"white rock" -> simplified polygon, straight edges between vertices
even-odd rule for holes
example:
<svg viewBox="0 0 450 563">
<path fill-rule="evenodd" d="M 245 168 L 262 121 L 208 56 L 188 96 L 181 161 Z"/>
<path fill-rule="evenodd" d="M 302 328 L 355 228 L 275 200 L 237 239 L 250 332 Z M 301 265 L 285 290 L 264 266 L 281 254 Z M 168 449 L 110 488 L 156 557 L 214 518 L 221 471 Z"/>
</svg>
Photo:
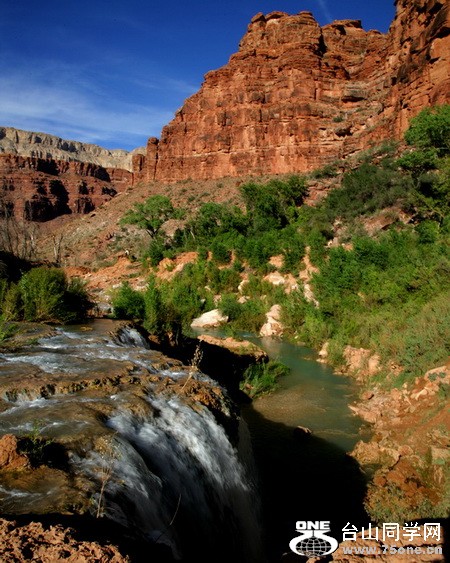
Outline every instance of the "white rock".
<svg viewBox="0 0 450 563">
<path fill-rule="evenodd" d="M 278 272 L 272 272 L 265 276 L 263 279 L 268 282 L 275 286 L 285 285 L 286 281 L 283 275 Z"/>
<path fill-rule="evenodd" d="M 326 341 L 318 353 L 319 358 L 323 360 L 324 360 L 328 357 L 329 341 Z"/>
<path fill-rule="evenodd" d="M 203 314 L 199 317 L 193 320 L 191 324 L 191 328 L 215 328 L 227 322 L 228 322 L 228 316 L 222 314 L 219 309 L 214 309 Z"/>
<path fill-rule="evenodd" d="M 261 328 L 260 332 L 260 336 L 270 337 L 275 336 L 281 336 L 283 332 L 284 328 L 280 321 L 281 311 L 281 306 L 276 304 L 272 306 L 270 310 L 266 315 L 266 322 Z"/>
</svg>

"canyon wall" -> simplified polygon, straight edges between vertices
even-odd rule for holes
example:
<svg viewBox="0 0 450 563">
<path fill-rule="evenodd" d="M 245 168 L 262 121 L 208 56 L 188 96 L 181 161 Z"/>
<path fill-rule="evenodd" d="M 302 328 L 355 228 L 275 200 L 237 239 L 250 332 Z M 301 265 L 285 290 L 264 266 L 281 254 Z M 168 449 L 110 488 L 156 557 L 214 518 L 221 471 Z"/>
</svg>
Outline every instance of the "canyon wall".
<svg viewBox="0 0 450 563">
<path fill-rule="evenodd" d="M 307 172 L 389 139 L 401 139 L 410 119 L 426 106 L 450 102 L 450 12 L 448 0 L 397 0 L 395 18 L 387 34 L 364 30 L 359 20 L 343 20 L 321 27 L 309 11 L 291 15 L 280 12 L 255 15 L 237 51 L 223 68 L 207 73 L 201 89 L 188 99 L 169 124 L 164 127 L 160 139 L 150 138 L 145 148 L 132 151 L 109 150 L 93 145 L 64 140 L 51 135 L 0 127 L 0 215 L 11 214 L 30 220 L 45 221 L 62 214 L 89 212 L 130 184 L 147 183 L 155 180 L 168 183 L 180 180 Z"/>
<path fill-rule="evenodd" d="M 82 214 L 90 212 L 113 197 L 121 189 L 132 183 L 132 173 L 124 169 L 106 168 L 93 163 L 19 156 L 15 154 L 0 154 L 0 217 L 10 217 L 41 222 L 53 219 L 61 215 L 76 213 Z"/>
<path fill-rule="evenodd" d="M 396 0 L 397 14 L 387 34 L 363 30 L 359 20 L 336 21 L 321 28 L 309 11 L 292 16 L 278 11 L 268 15 L 258 14 L 252 20 L 237 52 L 223 68 L 207 73 L 200 91 L 189 98 L 162 132 L 161 139 L 149 138 L 145 158 L 140 156 L 134 160 L 135 182 L 157 180 L 169 183 L 187 178 L 202 179 L 253 174 L 303 172 L 316 168 L 388 139 L 400 139 L 409 122 L 423 107 L 450 101 L 450 24 L 448 2 L 444 0 Z"/>
<path fill-rule="evenodd" d="M 75 213 L 82 214 L 90 212 L 113 197 L 118 192 L 132 184 L 133 180 L 132 168 L 134 158 L 139 158 L 140 149 L 130 152 L 122 150 L 108 150 L 96 145 L 66 140 L 51 135 L 20 130 L 9 127 L 0 127 L 0 216 L 14 216 L 19 219 L 38 221 L 47 221 L 61 215 Z"/>
<path fill-rule="evenodd" d="M 49 134 L 26 131 L 9 127 L 0 127 L 0 154 L 10 154 L 47 160 L 72 161 L 91 163 L 106 168 L 118 168 L 132 172 L 132 161 L 135 153 L 143 152 L 145 148 L 138 148 L 131 152 L 120 149 L 109 150 L 94 144 L 68 140 Z"/>
</svg>

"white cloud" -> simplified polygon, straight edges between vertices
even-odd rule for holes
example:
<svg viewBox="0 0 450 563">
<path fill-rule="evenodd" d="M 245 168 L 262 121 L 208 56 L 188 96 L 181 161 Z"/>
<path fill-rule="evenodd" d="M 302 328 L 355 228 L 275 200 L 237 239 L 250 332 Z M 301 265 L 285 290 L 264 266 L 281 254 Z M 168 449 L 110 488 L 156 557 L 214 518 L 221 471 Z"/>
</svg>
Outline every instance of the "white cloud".
<svg viewBox="0 0 450 563">
<path fill-rule="evenodd" d="M 112 93 L 113 86 L 108 86 L 108 82 L 98 75 L 94 76 L 85 69 L 47 62 L 37 69 L 22 67 L 18 70 L 4 69 L 5 64 L 0 64 L 0 72 L 3 77 L 0 83 L 0 125 L 55 134 L 65 138 L 100 144 L 109 148 L 121 147 L 130 149 L 144 144 L 149 136 L 159 136 L 162 127 L 172 119 L 173 111 L 165 106 L 160 106 L 158 101 L 147 104 L 127 101 L 122 91 L 118 88 Z M 191 87 L 185 83 L 171 79 L 166 79 L 165 84 L 154 84 L 154 88 L 170 88 L 191 94 Z"/>
<path fill-rule="evenodd" d="M 318 2 L 322 11 L 324 15 L 328 21 L 328 23 L 332 22 L 334 19 L 331 13 L 326 0 L 318 0 Z"/>
</svg>

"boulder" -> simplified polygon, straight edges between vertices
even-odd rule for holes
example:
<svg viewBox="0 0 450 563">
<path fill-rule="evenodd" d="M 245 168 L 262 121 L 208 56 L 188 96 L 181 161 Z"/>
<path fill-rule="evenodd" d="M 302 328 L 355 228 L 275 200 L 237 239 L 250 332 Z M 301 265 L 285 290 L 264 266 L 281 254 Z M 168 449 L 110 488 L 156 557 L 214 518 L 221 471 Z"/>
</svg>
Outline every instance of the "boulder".
<svg viewBox="0 0 450 563">
<path fill-rule="evenodd" d="M 272 306 L 268 313 L 266 315 L 266 321 L 260 330 L 260 336 L 267 337 L 281 336 L 283 333 L 284 327 L 280 321 L 281 311 L 281 306 L 276 304 Z"/>
<path fill-rule="evenodd" d="M 6 434 L 0 438 L 0 470 L 5 471 L 27 468 L 29 465 L 29 459 L 18 451 L 18 441 L 17 437 L 11 434 Z"/>
<path fill-rule="evenodd" d="M 293 291 L 298 289 L 298 284 L 294 277 L 290 274 L 284 275 L 277 271 L 276 272 L 272 272 L 265 276 L 263 279 L 268 282 L 275 286 L 284 286 L 286 294 Z"/>
<path fill-rule="evenodd" d="M 217 346 L 227 350 L 238 356 L 248 356 L 252 357 L 254 362 L 268 361 L 268 358 L 266 352 L 252 342 L 245 340 L 237 340 L 231 337 L 225 338 L 219 338 L 209 335 L 199 335 L 198 340 L 213 346 Z"/>
<path fill-rule="evenodd" d="M 193 320 L 191 324 L 191 328 L 216 328 L 228 322 L 228 316 L 222 314 L 219 309 L 214 309 L 205 313 L 204 313 L 199 317 Z"/>
</svg>

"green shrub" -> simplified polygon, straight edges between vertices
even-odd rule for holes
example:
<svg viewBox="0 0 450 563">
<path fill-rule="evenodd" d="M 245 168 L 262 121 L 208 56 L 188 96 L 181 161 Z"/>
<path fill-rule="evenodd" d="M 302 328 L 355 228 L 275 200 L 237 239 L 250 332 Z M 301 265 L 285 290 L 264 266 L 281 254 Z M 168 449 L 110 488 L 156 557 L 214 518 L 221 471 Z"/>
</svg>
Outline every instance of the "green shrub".
<svg viewBox="0 0 450 563">
<path fill-rule="evenodd" d="M 113 297 L 112 302 L 114 317 L 121 319 L 144 319 L 145 315 L 145 301 L 143 292 L 140 292 L 132 289 L 128 282 L 123 282 Z"/>
<path fill-rule="evenodd" d="M 45 268 L 37 268 L 31 270 L 21 278 L 19 285 L 21 296 L 23 303 L 24 319 L 30 321 L 45 321 L 58 319 L 61 315 L 63 298 L 66 287 L 66 279 L 64 274 L 61 270 Z"/>
<path fill-rule="evenodd" d="M 415 228 L 419 235 L 419 242 L 423 244 L 435 243 L 437 241 L 439 234 L 439 226 L 437 222 L 431 221 L 424 221 Z"/>
<path fill-rule="evenodd" d="M 1 343 L 13 335 L 16 331 L 16 327 L 12 324 L 4 319 L 4 317 L 0 315 L 0 343 Z"/>
<path fill-rule="evenodd" d="M 244 294 L 253 298 L 259 298 L 265 295 L 270 294 L 274 287 L 272 284 L 267 281 L 263 280 L 261 276 L 250 274 L 248 278 L 247 282 L 244 286 Z"/>
<path fill-rule="evenodd" d="M 395 355 L 393 350 L 389 355 L 394 357 L 397 362 L 405 368 L 398 384 L 423 374 L 429 369 L 444 364 L 448 358 L 450 337 L 450 302 L 447 294 L 443 293 L 408 315 L 402 325 L 403 330 L 399 331 L 400 337 Z M 383 330 L 385 342 L 388 343 L 388 335 L 386 329 Z"/>
<path fill-rule="evenodd" d="M 8 289 L 8 283 L 6 279 L 2 279 L 0 276 L 0 310 Z"/>
<path fill-rule="evenodd" d="M 301 205 L 308 192 L 305 179 L 298 176 L 293 176 L 284 181 L 278 180 L 272 180 L 265 184 L 257 184 L 254 182 L 250 182 L 241 186 L 240 190 L 246 206 L 247 213 L 250 223 L 250 229 L 255 233 L 261 233 L 265 231 L 277 230 L 287 225 L 295 216 L 295 208 Z"/>
<path fill-rule="evenodd" d="M 20 289 L 17 284 L 11 283 L 4 296 L 2 303 L 2 316 L 5 321 L 22 320 L 23 306 Z"/>
<path fill-rule="evenodd" d="M 83 318 L 87 313 L 91 305 L 82 283 L 78 281 L 69 283 L 63 271 L 56 268 L 37 267 L 31 270 L 22 276 L 18 286 L 23 307 L 23 320 L 40 322 L 45 321 L 58 321 L 69 322 Z M 12 301 L 17 296 L 11 296 Z"/>
<path fill-rule="evenodd" d="M 438 164 L 437 156 L 435 151 L 430 149 L 423 150 L 414 150 L 410 152 L 405 152 L 397 161 L 398 165 L 402 167 L 402 168 L 411 172 L 416 176 L 426 171 L 435 169 Z"/>
<path fill-rule="evenodd" d="M 333 331 L 333 327 L 332 323 L 328 322 L 324 314 L 319 310 L 309 305 L 306 310 L 303 323 L 298 333 L 301 340 L 312 347 L 318 348 L 324 342 L 329 339 Z"/>
<path fill-rule="evenodd" d="M 270 361 L 266 363 L 256 364 L 249 366 L 244 373 L 243 380 L 240 385 L 241 389 L 253 398 L 271 392 L 276 389 L 278 380 L 278 378 L 289 374 L 290 371 L 288 367 L 277 361 Z"/>
<path fill-rule="evenodd" d="M 218 304 L 219 309 L 223 315 L 227 316 L 230 322 L 234 321 L 239 318 L 242 312 L 242 305 L 238 301 L 236 295 L 232 294 L 223 294 Z"/>
<path fill-rule="evenodd" d="M 224 268 L 219 270 L 219 274 L 218 278 L 219 282 L 219 293 L 226 291 L 236 291 L 241 281 L 240 273 L 233 267 L 230 268 Z"/>
<path fill-rule="evenodd" d="M 93 308 L 94 304 L 91 300 L 86 290 L 86 283 L 79 278 L 75 277 L 68 281 L 64 295 L 64 306 L 65 312 L 62 320 L 71 321 L 71 322 L 75 321 L 82 320 L 86 317 L 89 311 Z"/>
<path fill-rule="evenodd" d="M 245 233 L 247 229 L 247 219 L 238 207 L 210 202 L 202 205 L 194 218 L 188 223 L 187 228 L 199 243 L 209 242 L 220 235 L 233 232 L 240 233 Z"/>
<path fill-rule="evenodd" d="M 312 178 L 316 179 L 331 178 L 336 176 L 337 174 L 337 170 L 336 165 L 331 164 L 327 164 L 329 165 L 326 165 L 321 168 L 313 170 L 310 174 Z M 332 120 L 338 122 L 343 120 L 343 118 L 338 121 L 336 117 Z"/>
<path fill-rule="evenodd" d="M 279 247 L 283 255 L 283 262 L 282 273 L 291 272 L 295 275 L 298 273 L 300 267 L 300 263 L 305 253 L 305 243 L 304 238 L 294 229 L 289 227 L 280 234 Z"/>
<path fill-rule="evenodd" d="M 289 296 L 285 301 L 282 308 L 282 322 L 287 328 L 290 333 L 293 334 L 299 330 L 304 323 L 307 310 L 310 308 L 304 296 L 302 291 L 296 290 L 298 291 L 291 292 Z"/>
<path fill-rule="evenodd" d="M 399 171 L 396 167 L 388 163 L 384 166 L 364 163 L 360 167 L 345 174 L 343 178 L 341 188 L 332 190 L 322 205 L 331 219 L 339 218 L 347 220 L 364 215 L 370 214 L 401 201 L 404 202 L 408 200 L 412 188 L 412 184 L 408 176 Z"/>
<path fill-rule="evenodd" d="M 405 134 L 405 140 L 410 144 L 420 148 L 431 148 L 435 149 L 438 156 L 444 156 L 450 152 L 450 105 L 443 105 L 424 109 L 415 117 L 411 119 L 409 127 Z"/>
<path fill-rule="evenodd" d="M 148 282 L 146 290 L 144 294 L 144 301 L 145 319 L 143 325 L 144 327 L 149 333 L 158 335 L 162 333 L 164 327 L 165 315 L 166 312 L 163 307 L 163 303 L 161 293 L 158 287 L 157 287 L 155 278 L 151 277 Z"/>
<path fill-rule="evenodd" d="M 144 256 L 144 259 L 148 258 L 150 265 L 154 267 L 158 265 L 164 257 L 164 251 L 166 250 L 166 246 L 162 237 L 156 236 L 150 243 L 147 251 Z"/>
<path fill-rule="evenodd" d="M 267 307 L 260 299 L 250 299 L 242 304 L 241 313 L 234 323 L 236 329 L 249 331 L 251 332 L 258 333 L 262 325 L 265 323 Z"/>
<path fill-rule="evenodd" d="M 203 303 L 201 295 L 198 288 L 193 285 L 188 278 L 184 277 L 178 278 L 176 276 L 171 285 L 170 289 L 166 292 L 163 300 L 166 307 L 166 311 L 173 311 L 171 318 L 164 319 L 165 323 L 169 322 L 178 324 L 185 328 L 188 327 L 193 319 L 200 315 L 203 309 Z"/>
<path fill-rule="evenodd" d="M 212 255 L 213 260 L 219 264 L 228 264 L 231 259 L 231 253 L 229 249 L 221 242 L 219 240 L 215 239 L 212 243 L 211 247 Z"/>
</svg>

